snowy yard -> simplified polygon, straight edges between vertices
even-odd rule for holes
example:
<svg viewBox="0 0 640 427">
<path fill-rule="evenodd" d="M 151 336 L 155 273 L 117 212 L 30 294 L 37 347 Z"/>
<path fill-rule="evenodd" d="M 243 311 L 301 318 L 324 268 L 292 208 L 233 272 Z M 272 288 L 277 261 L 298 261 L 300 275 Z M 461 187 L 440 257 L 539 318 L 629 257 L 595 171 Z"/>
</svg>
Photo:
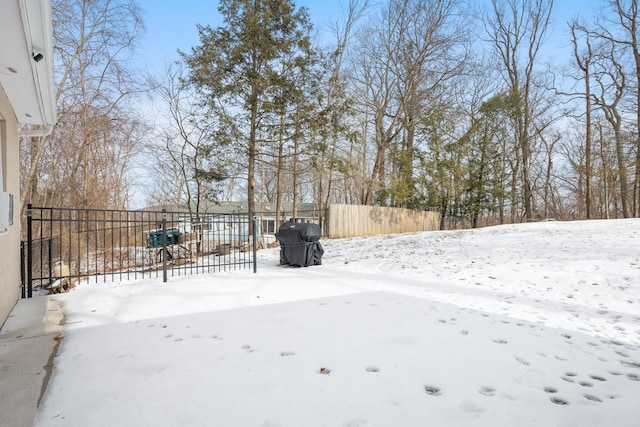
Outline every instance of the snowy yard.
<svg viewBox="0 0 640 427">
<path fill-rule="evenodd" d="M 640 425 L 640 219 L 611 221 L 555 222 L 501 226 L 477 230 L 438 232 L 322 241 L 325 251 L 323 265 L 305 268 L 278 268 L 279 249 L 258 251 L 258 273 L 238 271 L 169 279 L 81 285 L 69 293 L 55 296 L 62 304 L 67 321 L 52 377 L 36 421 L 37 426 L 427 426 L 597 426 L 636 427 Z"/>
</svg>

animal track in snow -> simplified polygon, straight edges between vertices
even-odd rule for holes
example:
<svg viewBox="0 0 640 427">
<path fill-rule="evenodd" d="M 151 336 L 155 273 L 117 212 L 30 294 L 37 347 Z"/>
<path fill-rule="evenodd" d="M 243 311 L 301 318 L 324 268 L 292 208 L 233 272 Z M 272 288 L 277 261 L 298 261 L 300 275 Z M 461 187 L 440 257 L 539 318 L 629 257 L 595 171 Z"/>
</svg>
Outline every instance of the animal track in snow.
<svg viewBox="0 0 640 427">
<path fill-rule="evenodd" d="M 375 373 L 379 372 L 380 370 L 378 367 L 374 366 L 368 366 L 366 367 L 365 368 L 366 372 L 370 372 Z"/>
<path fill-rule="evenodd" d="M 605 378 L 597 375 L 589 375 L 589 377 L 595 380 L 603 382 L 608 381 Z"/>
<path fill-rule="evenodd" d="M 543 391 L 544 390 L 547 393 L 554 394 L 558 392 L 558 390 L 556 388 L 552 387 L 544 387 Z"/>
<path fill-rule="evenodd" d="M 440 396 L 441 394 L 441 390 L 440 388 L 435 386 L 425 385 L 424 388 L 426 394 L 433 396 Z"/>
<path fill-rule="evenodd" d="M 287 356 L 291 356 L 295 355 L 295 352 L 291 351 L 282 351 L 281 353 L 280 351 L 280 356 L 286 357 Z"/>
<path fill-rule="evenodd" d="M 551 402 L 558 405 L 568 405 L 569 403 L 568 401 L 558 397 L 554 396 L 550 398 Z"/>
<path fill-rule="evenodd" d="M 502 344 L 507 344 L 508 342 L 507 340 L 501 339 L 497 339 L 493 340 L 495 342 L 493 343 Z"/>
<path fill-rule="evenodd" d="M 620 362 L 623 366 L 631 368 L 640 369 L 640 363 L 636 362 L 632 362 L 621 360 Z"/>
<path fill-rule="evenodd" d="M 488 386 L 482 386 L 478 392 L 483 395 L 488 396 L 494 396 L 495 394 L 496 389 L 492 387 Z"/>
<path fill-rule="evenodd" d="M 250 345 L 246 344 L 242 346 L 242 349 L 246 351 L 244 352 L 251 353 L 256 351 L 258 350 L 253 349 Z"/>
<path fill-rule="evenodd" d="M 584 397 L 589 400 L 592 401 L 597 402 L 601 402 L 603 401 L 599 398 L 595 396 L 587 394 L 585 394 Z"/>
<path fill-rule="evenodd" d="M 515 360 L 519 363 L 523 365 L 528 366 L 530 365 L 530 362 L 525 359 L 520 357 L 516 357 Z"/>
</svg>

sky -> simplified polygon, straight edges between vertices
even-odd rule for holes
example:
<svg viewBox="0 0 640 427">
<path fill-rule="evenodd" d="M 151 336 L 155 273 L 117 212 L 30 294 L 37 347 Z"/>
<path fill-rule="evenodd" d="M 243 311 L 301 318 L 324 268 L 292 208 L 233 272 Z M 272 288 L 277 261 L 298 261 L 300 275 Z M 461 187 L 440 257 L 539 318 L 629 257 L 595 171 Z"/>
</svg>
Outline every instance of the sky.
<svg viewBox="0 0 640 427">
<path fill-rule="evenodd" d="M 208 25 L 215 27 L 223 24 L 217 10 L 218 2 L 214 0 L 137 0 L 142 9 L 147 31 L 140 50 L 149 69 L 162 71 L 164 64 L 177 59 L 176 49 L 188 51 L 199 42 L 196 24 Z M 556 0 L 554 6 L 555 30 L 554 36 L 549 40 L 549 46 L 562 47 L 566 42 L 566 22 L 579 15 L 586 17 L 605 0 L 583 0 L 579 1 L 563 0 Z M 308 8 L 315 28 L 322 34 L 329 36 L 332 26 L 341 19 L 343 12 L 348 4 L 348 0 L 299 0 L 295 2 L 297 6 L 304 6 Z M 475 3 L 489 3 L 484 0 Z"/>
<path fill-rule="evenodd" d="M 640 219 L 569 222 L 553 221 L 465 230 L 320 240 L 325 250 L 321 265 L 304 268 L 280 267 L 278 248 L 258 251 L 258 272 L 239 271 L 177 277 L 113 283 L 80 284 L 68 293 L 53 296 L 61 305 L 66 320 L 51 378 L 35 421 L 35 427 L 151 426 L 368 427 L 456 426 L 637 427 L 640 414 Z"/>
<path fill-rule="evenodd" d="M 214 28 L 223 24 L 218 9 L 218 2 L 214 0 L 137 0 L 142 9 L 147 32 L 141 45 L 141 50 L 149 68 L 161 71 L 166 63 L 177 59 L 177 49 L 188 52 L 190 48 L 200 43 L 196 24 L 208 25 Z M 321 31 L 327 31 L 339 17 L 345 0 L 306 0 L 295 2 L 297 6 L 308 6 L 315 28 Z"/>
</svg>

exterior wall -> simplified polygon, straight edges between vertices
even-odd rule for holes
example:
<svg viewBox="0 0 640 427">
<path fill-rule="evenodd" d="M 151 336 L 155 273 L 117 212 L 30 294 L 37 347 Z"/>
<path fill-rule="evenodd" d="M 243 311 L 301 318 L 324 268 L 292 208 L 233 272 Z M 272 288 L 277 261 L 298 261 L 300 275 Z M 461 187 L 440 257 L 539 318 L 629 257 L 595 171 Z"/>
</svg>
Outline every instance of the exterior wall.
<svg viewBox="0 0 640 427">
<path fill-rule="evenodd" d="M 332 238 L 341 238 L 385 234 L 430 231 L 439 230 L 439 220 L 440 216 L 438 212 L 419 211 L 407 209 L 371 206 L 331 204 L 328 211 L 327 230 L 325 230 L 325 237 Z"/>
<path fill-rule="evenodd" d="M 12 107 L 1 85 L 0 88 L 0 136 L 2 146 L 0 160 L 2 164 L 3 179 L 4 185 L 0 190 L 14 194 L 14 225 L 10 227 L 7 232 L 0 233 L 0 326 L 3 325 L 20 296 L 20 216 L 18 211 L 20 190 L 19 189 L 19 146 L 18 125 Z"/>
</svg>

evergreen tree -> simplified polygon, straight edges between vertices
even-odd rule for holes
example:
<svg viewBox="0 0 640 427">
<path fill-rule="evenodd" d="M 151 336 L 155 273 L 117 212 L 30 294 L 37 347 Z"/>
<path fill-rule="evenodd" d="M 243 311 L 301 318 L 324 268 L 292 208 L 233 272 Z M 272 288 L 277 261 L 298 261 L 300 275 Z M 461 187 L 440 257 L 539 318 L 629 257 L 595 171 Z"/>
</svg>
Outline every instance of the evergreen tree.
<svg viewBox="0 0 640 427">
<path fill-rule="evenodd" d="M 200 45 L 193 48 L 190 54 L 182 54 L 190 70 L 189 81 L 201 90 L 206 102 L 218 106 L 223 105 L 225 109 L 215 108 L 222 114 L 227 115 L 225 122 L 232 124 L 230 138 L 241 142 L 246 161 L 248 212 L 255 212 L 255 177 L 259 137 L 263 131 L 261 119 L 273 110 L 273 100 L 268 98 L 275 93 L 284 93 L 276 89 L 284 83 L 281 75 L 282 63 L 289 60 L 294 52 L 306 50 L 310 44 L 311 26 L 306 8 L 296 9 L 292 0 L 221 0 L 218 9 L 223 18 L 223 25 L 214 29 L 208 26 L 199 26 Z"/>
</svg>

